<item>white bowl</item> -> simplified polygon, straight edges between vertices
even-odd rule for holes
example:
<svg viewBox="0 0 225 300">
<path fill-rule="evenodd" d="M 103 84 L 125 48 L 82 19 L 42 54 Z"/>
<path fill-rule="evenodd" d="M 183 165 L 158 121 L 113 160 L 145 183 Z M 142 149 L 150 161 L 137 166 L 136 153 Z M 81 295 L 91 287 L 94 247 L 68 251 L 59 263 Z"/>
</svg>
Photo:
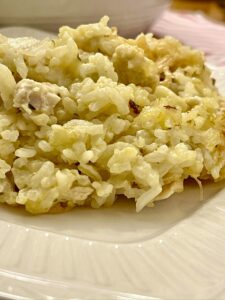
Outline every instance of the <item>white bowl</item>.
<svg viewBox="0 0 225 300">
<path fill-rule="evenodd" d="M 110 24 L 119 28 L 119 33 L 126 36 L 133 36 L 148 30 L 150 25 L 157 19 L 160 14 L 168 5 L 170 1 L 168 0 L 114 0 L 112 1 L 106 0 L 39 0 L 0 0 L 0 22 L 1 26 L 7 26 L 11 25 L 15 26 L 19 26 L 23 25 L 36 27 L 47 30 L 56 31 L 60 25 L 68 25 L 72 27 L 82 24 L 96 22 L 104 15 L 108 15 L 111 19 Z"/>
</svg>

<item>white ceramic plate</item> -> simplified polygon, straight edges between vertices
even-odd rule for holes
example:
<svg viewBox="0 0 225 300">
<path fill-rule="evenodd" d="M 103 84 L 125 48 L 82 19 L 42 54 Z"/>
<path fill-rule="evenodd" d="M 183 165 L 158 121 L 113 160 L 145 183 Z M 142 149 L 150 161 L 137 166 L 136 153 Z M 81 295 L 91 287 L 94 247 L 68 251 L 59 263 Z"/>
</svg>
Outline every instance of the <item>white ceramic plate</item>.
<svg viewBox="0 0 225 300">
<path fill-rule="evenodd" d="M 86 24 L 96 22 L 104 15 L 109 15 L 110 19 L 110 24 L 119 28 L 119 32 L 123 35 L 131 36 L 135 36 L 141 32 L 148 30 L 150 25 L 154 22 L 169 4 L 170 0 L 115 0 L 111 1 L 101 0 L 38 0 L 0 0 L 0 23 L 5 26 L 15 25 L 26 25 L 28 26 L 42 28 L 46 30 L 57 31 L 59 26 L 66 25 L 73 27 L 75 27 L 81 24 Z"/>
<path fill-rule="evenodd" d="M 64 299 L 115 299 L 119 300 L 126 299 L 225 299 L 225 182 L 204 184 L 204 201 L 199 203 L 199 190 L 196 184 L 192 182 L 187 184 L 184 192 L 159 203 L 154 209 L 147 208 L 137 215 L 133 202 L 123 199 L 117 202 L 113 207 L 96 210 L 87 208 L 78 208 L 65 214 L 55 215 L 30 216 L 22 210 L 1 205 L 0 210 L 0 296 L 4 299 L 40 299 L 45 300 Z M 213 70 L 220 91 L 225 94 L 225 68 Z"/>
</svg>

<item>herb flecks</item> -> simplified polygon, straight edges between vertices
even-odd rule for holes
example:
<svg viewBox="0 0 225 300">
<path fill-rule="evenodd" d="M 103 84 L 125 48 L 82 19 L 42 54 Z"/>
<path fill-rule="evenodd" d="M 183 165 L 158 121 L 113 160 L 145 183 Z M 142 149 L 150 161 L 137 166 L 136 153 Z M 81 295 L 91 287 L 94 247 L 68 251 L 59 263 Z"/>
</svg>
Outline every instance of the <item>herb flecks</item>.
<svg viewBox="0 0 225 300">
<path fill-rule="evenodd" d="M 131 108 L 132 110 L 135 114 L 139 114 L 141 111 L 140 106 L 136 104 L 133 100 L 130 100 L 129 103 L 130 110 Z"/>
<path fill-rule="evenodd" d="M 28 103 L 28 107 L 32 110 L 35 110 L 35 108 L 32 104 Z"/>
<path fill-rule="evenodd" d="M 164 108 L 174 110 L 176 110 L 176 107 L 168 105 L 165 105 Z"/>
</svg>

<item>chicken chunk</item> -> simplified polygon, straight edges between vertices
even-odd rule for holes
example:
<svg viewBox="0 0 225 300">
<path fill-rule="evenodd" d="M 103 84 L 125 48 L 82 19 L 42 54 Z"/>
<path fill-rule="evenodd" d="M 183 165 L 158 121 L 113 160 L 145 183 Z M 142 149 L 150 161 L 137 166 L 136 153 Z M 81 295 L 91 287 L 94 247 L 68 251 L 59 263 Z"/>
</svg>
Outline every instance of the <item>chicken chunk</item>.
<svg viewBox="0 0 225 300">
<path fill-rule="evenodd" d="M 17 85 L 14 100 L 14 107 L 18 108 L 27 113 L 31 114 L 33 110 L 37 112 L 44 113 L 48 115 L 53 114 L 53 110 L 58 103 L 60 102 L 61 98 L 68 96 L 69 93 L 67 89 L 64 87 L 57 86 L 56 84 L 46 83 L 42 83 L 38 82 L 28 79 L 22 79 Z"/>
</svg>

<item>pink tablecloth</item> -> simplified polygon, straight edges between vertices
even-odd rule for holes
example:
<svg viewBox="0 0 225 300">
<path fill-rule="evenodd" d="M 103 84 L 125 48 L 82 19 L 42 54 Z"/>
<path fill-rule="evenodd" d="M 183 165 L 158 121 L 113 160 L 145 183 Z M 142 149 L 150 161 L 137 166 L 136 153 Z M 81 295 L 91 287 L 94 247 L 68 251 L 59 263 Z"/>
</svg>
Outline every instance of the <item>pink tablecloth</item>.
<svg viewBox="0 0 225 300">
<path fill-rule="evenodd" d="M 153 33 L 159 36 L 171 35 L 182 41 L 186 44 L 204 51 L 207 57 L 208 62 L 215 65 L 220 66 L 225 66 L 225 24 L 216 22 L 199 13 L 177 12 L 167 10 L 161 17 L 158 21 L 151 29 Z"/>
</svg>

